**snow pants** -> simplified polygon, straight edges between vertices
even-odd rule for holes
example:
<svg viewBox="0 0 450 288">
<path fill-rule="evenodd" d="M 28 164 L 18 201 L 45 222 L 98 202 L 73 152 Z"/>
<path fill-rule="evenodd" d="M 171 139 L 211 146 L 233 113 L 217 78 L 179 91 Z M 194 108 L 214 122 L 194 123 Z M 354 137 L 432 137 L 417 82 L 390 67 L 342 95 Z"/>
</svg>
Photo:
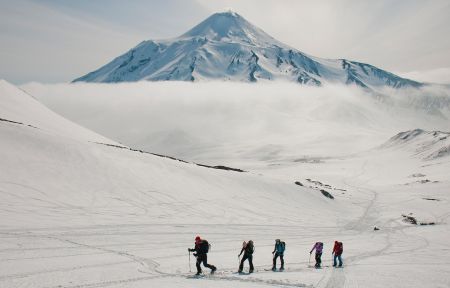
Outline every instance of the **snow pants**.
<svg viewBox="0 0 450 288">
<path fill-rule="evenodd" d="M 216 267 L 207 263 L 207 254 L 199 254 L 201 255 L 197 255 L 196 268 L 197 266 L 197 273 L 201 273 L 202 271 L 200 264 L 203 263 L 204 267 L 211 268 L 209 269 L 213 269 Z"/>
<path fill-rule="evenodd" d="M 250 267 L 249 271 L 251 274 L 254 270 L 254 268 L 252 260 L 253 256 L 250 254 L 251 255 L 244 254 L 242 259 L 241 260 L 239 268 L 239 272 L 242 272 L 244 264 L 244 263 L 248 258 L 249 265 Z"/>
<path fill-rule="evenodd" d="M 342 263 L 343 265 L 341 254 L 338 255 L 334 254 L 333 268 L 334 266 L 335 268 L 337 264 L 337 260 L 339 260 L 339 266 L 337 267 L 342 267 Z"/>
<path fill-rule="evenodd" d="M 321 261 L 322 263 L 321 259 L 322 253 L 316 253 L 315 256 L 315 260 L 316 262 L 315 267 L 317 268 L 321 267 Z"/>
<path fill-rule="evenodd" d="M 276 269 L 276 261 L 279 256 L 280 258 L 281 265 L 280 269 L 284 269 L 284 255 L 281 253 L 276 252 L 274 255 L 273 260 L 273 265 L 272 269 Z"/>
</svg>

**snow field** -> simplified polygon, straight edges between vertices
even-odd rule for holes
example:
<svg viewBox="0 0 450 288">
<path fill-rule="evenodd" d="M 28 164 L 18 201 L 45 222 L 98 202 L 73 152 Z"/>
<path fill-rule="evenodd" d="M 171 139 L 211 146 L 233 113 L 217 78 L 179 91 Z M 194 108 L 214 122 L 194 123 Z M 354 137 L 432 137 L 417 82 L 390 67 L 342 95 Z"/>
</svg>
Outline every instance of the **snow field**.
<svg viewBox="0 0 450 288">
<path fill-rule="evenodd" d="M 115 143 L 71 123 L 27 98 L 22 92 L 1 82 L 0 118 L 22 123 L 0 122 L 0 287 L 194 287 L 369 287 L 448 287 L 450 282 L 448 209 L 450 164 L 448 157 L 425 160 L 416 153 L 417 144 L 433 152 L 436 146 L 427 144 L 431 138 L 386 147 L 380 145 L 408 125 L 414 126 L 423 119 L 414 119 L 405 107 L 398 108 L 398 119 L 369 105 L 366 112 L 347 118 L 348 112 L 330 128 L 332 117 L 321 122 L 317 113 L 301 114 L 320 102 L 294 107 L 294 97 L 285 103 L 260 98 L 260 106 L 247 105 L 238 113 L 226 102 L 219 102 L 214 106 L 229 112 L 209 118 L 209 124 L 186 133 L 210 132 L 208 125 L 223 131 L 228 140 L 196 157 L 194 150 L 188 160 L 213 159 L 211 164 L 224 164 L 249 170 L 245 173 L 211 169 L 125 149 L 103 145 L 95 142 Z M 106 123 L 91 121 L 105 117 L 117 131 L 126 131 L 133 122 L 136 135 L 147 129 L 169 129 L 171 119 L 152 114 L 176 102 L 171 90 L 164 106 L 154 99 L 136 111 L 140 90 L 129 89 L 130 103 L 112 93 L 112 103 L 104 101 L 106 96 L 91 100 L 77 90 L 67 89 L 74 115 L 83 112 L 86 123 L 106 130 Z M 197 234 L 205 238 L 213 245 L 208 260 L 219 268 L 216 275 L 197 279 L 189 271 L 188 250 Z M 242 240 L 255 240 L 255 274 L 236 275 Z M 267 134 L 278 133 L 280 152 L 263 159 L 275 138 L 258 131 L 244 144 L 240 144 L 246 133 L 261 124 L 258 117 L 270 124 L 282 119 L 290 119 L 266 130 Z M 269 272 L 275 238 L 286 241 L 286 272 Z M 309 268 L 309 251 L 316 240 L 324 242 L 323 270 Z M 330 268 L 333 240 L 344 242 L 344 269 Z M 54 87 L 48 86 L 38 96 L 66 112 L 71 110 L 56 100 L 56 90 L 46 95 Z M 132 122 L 124 116 L 118 121 L 107 115 L 115 115 L 111 109 L 114 105 L 145 121 Z M 421 222 L 436 224 L 421 226 L 404 222 L 401 214 L 411 215 Z M 239 121 L 220 126 L 226 115 L 232 119 L 245 110 L 250 112 Z M 357 127 L 362 114 L 369 119 L 374 128 Z M 196 110 L 193 102 L 186 105 L 188 112 L 179 119 L 189 119 Z M 244 122 L 240 139 L 230 130 Z M 102 89 L 75 85 L 94 95 Z M 435 121 L 423 125 L 447 125 L 438 117 L 430 117 Z M 334 196 L 334 200 L 324 197 L 318 189 L 325 189 Z M 102 115 L 95 119 L 93 111 L 103 105 Z M 319 130 L 298 129 L 294 124 L 307 128 L 308 123 Z M 211 103 L 193 99 L 206 107 L 213 107 Z M 175 115 L 183 110 L 181 106 L 169 112 Z M 194 126 L 200 123 L 200 117 L 188 124 Z M 132 113 L 150 108 L 148 114 Z M 191 256 L 191 269 L 195 272 L 195 263 Z M 116 86 L 124 92 L 131 87 Z M 22 99 L 19 107 L 12 99 Z M 212 133 L 211 142 L 220 139 Z M 299 180 L 305 187 L 294 185 Z M 353 145 L 342 144 L 339 139 Z M 377 123 L 378 116 L 385 116 Z M 253 148 L 259 142 L 262 147 Z"/>
</svg>

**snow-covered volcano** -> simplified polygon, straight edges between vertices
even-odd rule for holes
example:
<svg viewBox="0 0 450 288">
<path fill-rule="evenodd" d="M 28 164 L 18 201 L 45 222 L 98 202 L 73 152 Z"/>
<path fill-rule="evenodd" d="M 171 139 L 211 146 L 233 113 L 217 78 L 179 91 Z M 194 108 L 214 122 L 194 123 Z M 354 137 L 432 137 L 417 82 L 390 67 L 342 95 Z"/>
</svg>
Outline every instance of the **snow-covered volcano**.
<svg viewBox="0 0 450 288">
<path fill-rule="evenodd" d="M 403 78 L 368 64 L 342 59 L 324 59 L 311 56 L 278 41 L 234 12 L 223 12 L 214 14 L 184 34 L 176 38 L 157 41 L 149 40 L 143 42 L 99 69 L 74 80 L 88 82 L 123 82 L 144 80 L 155 81 L 165 81 L 169 80 L 186 81 L 218 80 L 252 82 L 260 80 L 271 80 L 282 79 L 310 85 L 321 85 L 328 82 L 337 83 L 354 84 L 366 88 L 373 88 L 387 86 L 396 88 L 403 87 L 418 87 L 423 84 Z"/>
</svg>

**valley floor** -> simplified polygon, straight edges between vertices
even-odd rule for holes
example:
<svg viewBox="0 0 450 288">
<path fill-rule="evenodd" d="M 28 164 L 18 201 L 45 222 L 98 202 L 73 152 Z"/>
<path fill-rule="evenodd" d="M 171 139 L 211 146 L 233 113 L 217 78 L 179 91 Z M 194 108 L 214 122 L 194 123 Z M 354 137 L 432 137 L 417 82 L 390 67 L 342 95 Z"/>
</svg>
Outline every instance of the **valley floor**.
<svg viewBox="0 0 450 288">
<path fill-rule="evenodd" d="M 148 223 L 94 224 L 97 216 L 87 211 L 82 219 L 93 218 L 91 223 L 34 229 L 0 228 L 0 287 L 231 287 L 343 287 L 448 287 L 450 283 L 450 231 L 448 223 L 450 212 L 448 207 L 450 182 L 448 178 L 449 162 L 417 165 L 420 161 L 401 156 L 402 152 L 396 152 L 396 164 L 386 165 L 386 161 L 393 158 L 391 152 L 380 152 L 376 157 L 360 155 L 316 163 L 282 163 L 250 172 L 281 182 L 299 180 L 303 185 L 327 190 L 334 196 L 335 200 L 322 199 L 332 205 L 336 202 L 350 202 L 353 208 L 346 212 L 353 217 L 338 216 L 333 220 L 317 211 L 312 220 L 299 210 L 297 219 L 291 219 L 290 223 L 283 223 L 283 210 L 278 211 L 280 218 L 279 224 L 274 218 L 269 225 L 264 220 L 268 206 L 254 211 L 262 220 L 258 223 L 246 224 L 245 218 L 235 223 L 218 222 L 196 215 L 197 223 L 186 221 L 168 224 L 156 220 Z M 191 254 L 190 265 L 188 251 L 196 234 L 206 237 L 212 245 L 208 261 L 219 268 L 215 275 L 198 278 L 192 276 L 195 272 L 195 263 Z M 241 240 L 255 240 L 255 274 L 236 275 Z M 271 267 L 271 254 L 274 238 L 281 238 L 287 243 L 285 271 L 281 273 L 268 271 Z M 331 268 L 331 252 L 334 239 L 344 242 L 344 269 Z M 315 241 L 324 241 L 323 269 L 312 269 L 313 259 L 309 260 L 309 251 Z M 436 225 L 414 225 L 404 222 L 402 215 L 410 213 L 420 221 Z M 420 183 L 410 175 L 419 173 L 433 179 L 431 183 Z M 57 213 L 61 219 L 74 217 L 73 211 L 61 209 Z M 238 201 L 254 201 L 244 195 Z M 381 230 L 373 231 L 375 225 Z"/>
</svg>

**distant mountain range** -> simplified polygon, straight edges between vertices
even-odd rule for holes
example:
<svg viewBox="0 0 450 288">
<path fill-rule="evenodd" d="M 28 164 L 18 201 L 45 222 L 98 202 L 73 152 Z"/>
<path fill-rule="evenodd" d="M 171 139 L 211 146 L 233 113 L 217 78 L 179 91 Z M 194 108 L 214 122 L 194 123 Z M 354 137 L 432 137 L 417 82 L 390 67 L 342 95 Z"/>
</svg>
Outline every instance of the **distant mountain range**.
<svg viewBox="0 0 450 288">
<path fill-rule="evenodd" d="M 371 65 L 343 59 L 324 59 L 308 55 L 278 41 L 234 12 L 223 12 L 214 14 L 187 32 L 177 38 L 157 41 L 149 40 L 143 42 L 104 66 L 86 75 L 76 79 L 72 82 L 104 82 L 109 83 L 138 81 L 142 80 L 155 81 L 193 81 L 216 80 L 250 82 L 255 82 L 261 80 L 287 80 L 303 84 L 319 86 L 326 83 L 354 84 L 368 89 L 386 86 L 395 88 L 406 87 L 421 87 L 422 83 L 400 77 Z"/>
</svg>

